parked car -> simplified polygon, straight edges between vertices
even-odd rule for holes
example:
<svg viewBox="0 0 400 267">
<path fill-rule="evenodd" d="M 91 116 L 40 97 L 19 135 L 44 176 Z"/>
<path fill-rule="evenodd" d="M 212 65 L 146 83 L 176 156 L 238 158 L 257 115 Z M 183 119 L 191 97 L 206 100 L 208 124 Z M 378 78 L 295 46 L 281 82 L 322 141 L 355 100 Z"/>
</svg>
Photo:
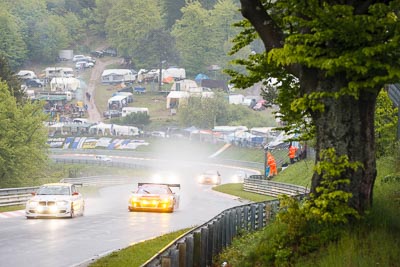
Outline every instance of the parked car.
<svg viewBox="0 0 400 267">
<path fill-rule="evenodd" d="M 102 51 L 98 51 L 98 50 L 96 51 L 91 51 L 90 54 L 91 56 L 99 58 L 104 57 L 104 52 Z"/>
<path fill-rule="evenodd" d="M 85 208 L 85 202 L 82 194 L 78 192 L 75 184 L 67 183 L 48 183 L 50 184 L 45 184 L 39 187 L 36 192 L 32 193 L 33 197 L 27 201 L 25 211 L 26 218 L 29 219 L 43 217 L 69 217 L 71 218 L 77 215 L 81 215 L 83 216 Z"/>
<path fill-rule="evenodd" d="M 117 55 L 117 49 L 112 47 L 109 47 L 107 48 L 102 51 L 105 56 L 109 56 L 116 57 Z"/>
<path fill-rule="evenodd" d="M 165 138 L 166 137 L 166 133 L 162 131 L 153 131 L 149 134 L 153 137 Z"/>
<path fill-rule="evenodd" d="M 217 185 L 221 184 L 221 176 L 218 170 L 207 170 L 198 176 L 198 179 L 199 183 L 204 184 L 212 184 Z"/>
<path fill-rule="evenodd" d="M 86 56 L 84 55 L 74 55 L 73 59 L 72 60 L 73 62 L 84 61 L 86 60 Z"/>
<path fill-rule="evenodd" d="M 122 115 L 121 111 L 117 110 L 108 110 L 103 112 L 103 117 L 108 119 L 110 118 L 121 117 Z"/>
<path fill-rule="evenodd" d="M 91 68 L 94 66 L 94 63 L 85 61 L 78 61 L 77 63 L 76 61 L 75 67 L 76 69 Z"/>
<path fill-rule="evenodd" d="M 33 71 L 29 70 L 20 70 L 17 74 L 16 73 L 17 77 L 23 80 L 30 79 L 36 79 L 37 77 L 35 73 Z"/>
<path fill-rule="evenodd" d="M 149 211 L 172 212 L 179 208 L 179 204 L 180 200 L 179 195 L 175 192 L 173 192 L 171 188 L 174 187 L 180 188 L 180 184 L 173 184 L 151 183 L 138 183 L 138 189 L 130 196 L 128 204 L 128 211 Z"/>
<path fill-rule="evenodd" d="M 83 60 L 81 61 L 84 61 L 95 64 L 96 63 L 96 59 L 92 57 L 88 56 L 85 56 L 87 57 Z"/>
<path fill-rule="evenodd" d="M 42 80 L 38 79 L 27 79 L 25 82 L 26 86 L 29 87 L 42 87 L 44 86 L 44 82 Z"/>
</svg>

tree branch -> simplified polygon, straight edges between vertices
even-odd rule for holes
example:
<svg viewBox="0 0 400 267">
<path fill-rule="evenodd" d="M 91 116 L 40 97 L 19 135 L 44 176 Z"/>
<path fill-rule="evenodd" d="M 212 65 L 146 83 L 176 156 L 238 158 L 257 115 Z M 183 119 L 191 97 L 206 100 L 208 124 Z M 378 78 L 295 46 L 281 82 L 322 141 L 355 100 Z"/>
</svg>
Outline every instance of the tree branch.
<svg viewBox="0 0 400 267">
<path fill-rule="evenodd" d="M 265 48 L 267 52 L 274 48 L 279 48 L 283 47 L 284 36 L 282 30 L 278 26 L 268 14 L 262 4 L 259 0 L 240 0 L 242 6 L 241 11 L 242 15 L 251 22 L 255 29 L 258 33 L 264 44 Z"/>
</svg>

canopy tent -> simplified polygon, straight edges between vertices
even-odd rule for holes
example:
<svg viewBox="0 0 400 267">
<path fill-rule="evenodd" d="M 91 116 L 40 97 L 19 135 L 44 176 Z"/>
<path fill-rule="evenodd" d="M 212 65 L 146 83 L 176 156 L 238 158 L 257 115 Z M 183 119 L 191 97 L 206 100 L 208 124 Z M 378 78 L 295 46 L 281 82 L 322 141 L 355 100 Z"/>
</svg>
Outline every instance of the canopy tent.
<svg viewBox="0 0 400 267">
<path fill-rule="evenodd" d="M 112 124 L 106 124 L 101 122 L 97 124 L 90 127 L 89 129 L 89 133 L 96 134 L 97 136 L 100 132 L 103 135 L 109 134 L 110 136 L 112 133 Z"/>
<path fill-rule="evenodd" d="M 197 83 L 201 83 L 201 80 L 208 79 L 210 78 L 206 75 L 201 73 L 200 73 L 196 75 L 195 80 Z"/>
<path fill-rule="evenodd" d="M 174 82 L 175 81 L 174 77 L 170 76 L 166 76 L 168 77 L 164 77 L 162 80 L 163 83 L 167 83 L 170 84 Z"/>
<path fill-rule="evenodd" d="M 76 91 L 79 87 L 80 89 L 80 80 L 77 79 L 72 77 L 55 77 L 50 81 L 50 85 L 51 91 Z"/>
</svg>

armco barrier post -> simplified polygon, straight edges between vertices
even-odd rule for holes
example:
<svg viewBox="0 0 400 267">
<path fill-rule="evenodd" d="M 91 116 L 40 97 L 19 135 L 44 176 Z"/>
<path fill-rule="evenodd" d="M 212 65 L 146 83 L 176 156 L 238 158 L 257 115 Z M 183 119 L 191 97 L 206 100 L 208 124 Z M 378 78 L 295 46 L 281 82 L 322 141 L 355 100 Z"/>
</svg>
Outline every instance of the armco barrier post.
<svg viewBox="0 0 400 267">
<path fill-rule="evenodd" d="M 193 235 L 194 243 L 193 241 L 194 246 L 193 249 L 193 266 L 201 266 L 201 234 L 198 232 L 194 232 Z"/>
<path fill-rule="evenodd" d="M 199 266 L 206 266 L 209 255 L 208 254 L 208 248 L 207 250 L 208 244 L 208 228 L 203 227 L 200 231 L 201 233 L 201 257 L 200 255 L 201 261 L 201 265 Z"/>
<path fill-rule="evenodd" d="M 189 267 L 194 265 L 194 239 L 193 235 L 189 235 L 185 240 L 186 246 L 186 266 Z"/>
<path fill-rule="evenodd" d="M 211 266 L 212 262 L 212 258 L 214 255 L 214 246 L 213 248 L 214 240 L 214 230 L 212 226 L 212 224 L 211 224 L 207 226 L 208 231 L 207 246 L 207 263 L 206 261 L 207 266 Z"/>
<path fill-rule="evenodd" d="M 182 242 L 177 245 L 178 246 L 179 254 L 179 266 L 181 267 L 185 267 L 186 265 L 186 259 L 187 255 L 186 250 L 187 252 L 187 247 L 186 243 Z"/>
</svg>

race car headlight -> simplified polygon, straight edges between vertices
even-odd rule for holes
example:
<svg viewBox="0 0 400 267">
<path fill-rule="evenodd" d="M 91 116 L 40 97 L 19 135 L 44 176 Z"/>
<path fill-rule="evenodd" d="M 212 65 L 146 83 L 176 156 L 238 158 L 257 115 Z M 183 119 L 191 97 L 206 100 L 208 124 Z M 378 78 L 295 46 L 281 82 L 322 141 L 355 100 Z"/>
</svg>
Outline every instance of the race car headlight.
<svg viewBox="0 0 400 267">
<path fill-rule="evenodd" d="M 56 204 L 58 206 L 65 206 L 69 204 L 69 202 L 65 200 L 60 200 L 62 201 L 57 201 Z"/>
<path fill-rule="evenodd" d="M 38 202 L 36 201 L 28 201 L 27 205 L 28 203 L 28 206 L 32 207 L 36 207 L 38 204 Z"/>
<path fill-rule="evenodd" d="M 131 197 L 130 200 L 130 202 L 138 202 L 138 198 L 136 197 Z"/>
<path fill-rule="evenodd" d="M 168 197 L 166 198 L 162 198 L 160 202 L 163 203 L 170 203 L 172 201 L 172 197 Z"/>
</svg>

